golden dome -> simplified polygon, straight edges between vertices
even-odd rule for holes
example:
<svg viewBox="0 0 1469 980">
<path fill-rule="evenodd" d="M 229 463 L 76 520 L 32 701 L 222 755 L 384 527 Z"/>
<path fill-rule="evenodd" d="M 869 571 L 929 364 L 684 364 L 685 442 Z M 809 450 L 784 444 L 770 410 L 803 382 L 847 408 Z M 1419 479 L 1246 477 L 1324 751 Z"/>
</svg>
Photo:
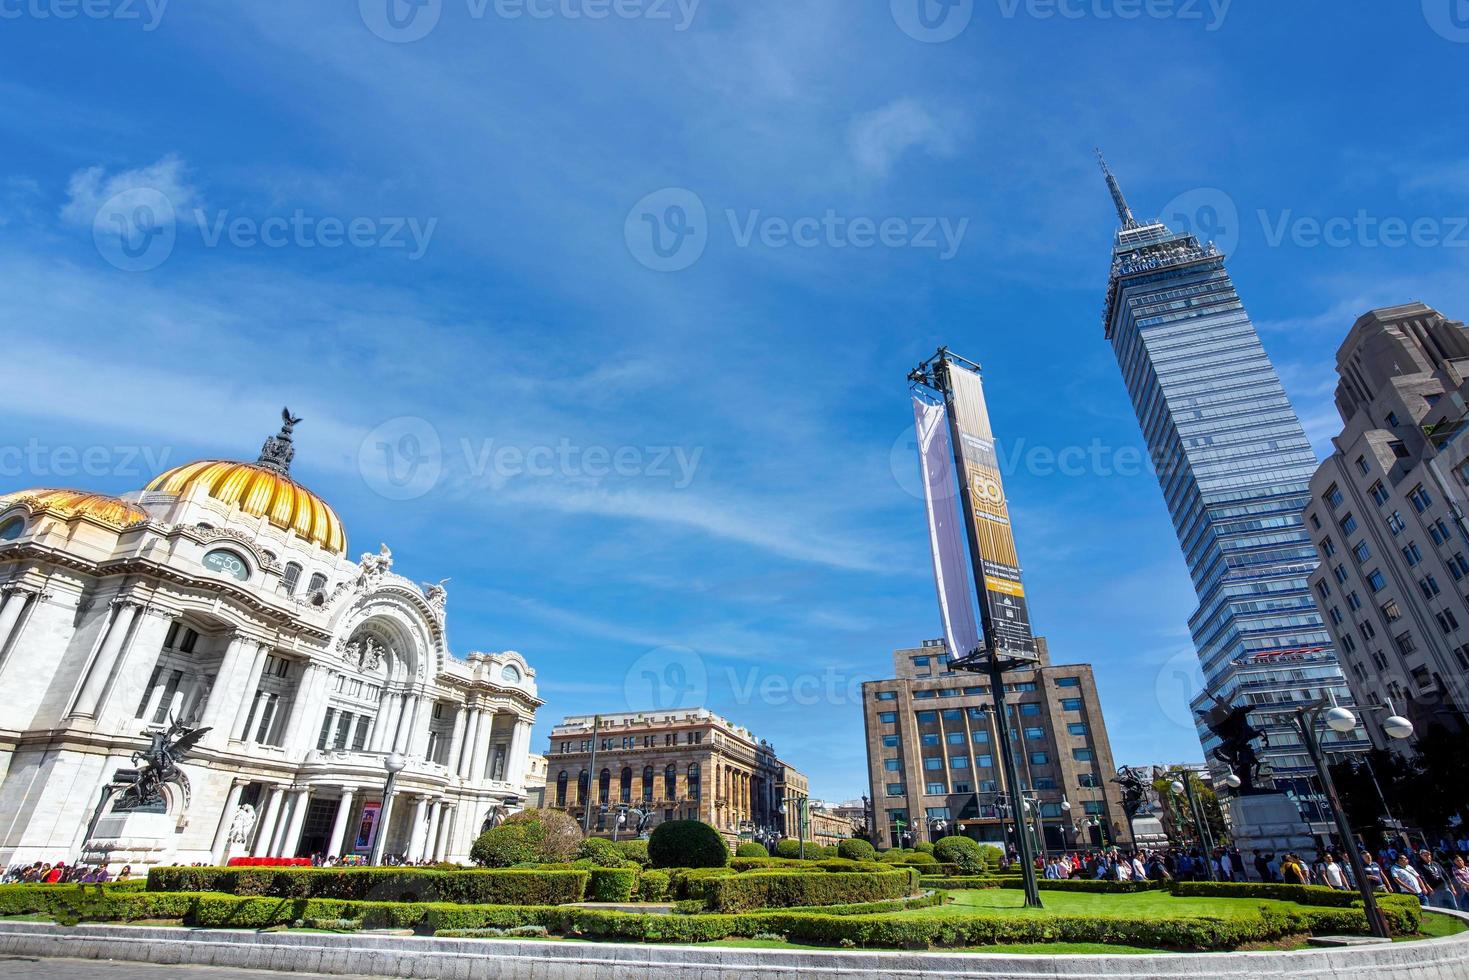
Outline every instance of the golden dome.
<svg viewBox="0 0 1469 980">
<path fill-rule="evenodd" d="M 268 466 L 235 461 L 205 460 L 187 464 L 165 472 L 148 484 L 147 491 L 183 496 L 200 486 L 208 496 L 256 517 L 264 517 L 275 527 L 292 531 L 298 536 L 334 554 L 345 555 L 347 543 L 343 525 L 331 507 L 309 490 Z"/>
<path fill-rule="evenodd" d="M 0 510 L 21 502 L 30 506 L 33 513 L 45 513 L 66 521 L 84 514 L 117 529 L 147 520 L 148 514 L 140 508 L 113 496 L 70 489 L 31 489 L 0 496 Z"/>
</svg>

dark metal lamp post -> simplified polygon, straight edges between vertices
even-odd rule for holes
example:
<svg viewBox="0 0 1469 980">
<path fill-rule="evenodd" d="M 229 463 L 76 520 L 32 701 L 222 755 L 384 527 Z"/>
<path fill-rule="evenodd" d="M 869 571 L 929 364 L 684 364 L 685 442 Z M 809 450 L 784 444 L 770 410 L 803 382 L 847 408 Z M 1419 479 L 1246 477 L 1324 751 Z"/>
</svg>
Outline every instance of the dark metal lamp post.
<svg viewBox="0 0 1469 980">
<path fill-rule="evenodd" d="M 370 860 L 371 865 L 380 865 L 388 831 L 391 809 L 393 790 L 398 774 L 406 767 L 407 761 L 406 757 L 396 751 L 384 756 L 384 766 L 387 772 L 381 810 L 379 816 L 379 825 Z"/>
</svg>

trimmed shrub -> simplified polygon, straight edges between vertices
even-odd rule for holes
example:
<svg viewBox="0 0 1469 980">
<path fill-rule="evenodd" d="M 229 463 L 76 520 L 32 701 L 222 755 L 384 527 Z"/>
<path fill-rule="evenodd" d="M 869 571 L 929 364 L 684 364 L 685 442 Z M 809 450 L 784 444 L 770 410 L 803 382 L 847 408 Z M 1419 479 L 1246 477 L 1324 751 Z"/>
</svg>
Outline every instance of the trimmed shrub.
<svg viewBox="0 0 1469 980">
<path fill-rule="evenodd" d="M 473 843 L 470 853 L 471 860 L 482 867 L 508 868 L 514 865 L 536 861 L 541 858 L 544 834 L 539 825 L 522 823 L 514 825 L 503 824 L 482 833 Z"/>
<path fill-rule="evenodd" d="M 0 916 L 19 915 L 48 915 L 65 924 L 87 921 L 129 921 L 137 919 L 184 919 L 189 915 L 199 895 L 193 893 L 163 894 L 138 891 L 135 887 L 73 883 L 52 885 L 22 884 L 0 886 Z"/>
<path fill-rule="evenodd" d="M 586 892 L 586 900 L 598 902 L 627 902 L 631 900 L 638 883 L 638 871 L 634 868 L 597 868 L 591 870 Z"/>
<path fill-rule="evenodd" d="M 933 854 L 935 847 L 933 843 L 925 841 L 920 841 L 915 844 L 914 850 L 921 853 Z"/>
<path fill-rule="evenodd" d="M 703 900 L 708 882 L 737 873 L 729 868 L 678 868 L 669 870 L 670 879 L 668 896 L 676 900 Z"/>
<path fill-rule="evenodd" d="M 841 841 L 837 846 L 838 857 L 864 861 L 875 861 L 877 857 L 876 849 L 867 841 L 855 838 Z"/>
<path fill-rule="evenodd" d="M 735 856 L 741 858 L 766 858 L 770 857 L 769 851 L 762 845 L 758 843 L 747 842 L 741 844 L 736 848 Z"/>
<path fill-rule="evenodd" d="M 986 843 L 980 845 L 981 853 L 981 857 L 987 870 L 992 872 L 998 870 L 1002 862 L 1003 856 L 1003 852 L 998 846 Z"/>
<path fill-rule="evenodd" d="M 934 847 L 933 855 L 937 862 L 956 865 L 959 873 L 965 875 L 981 875 L 986 869 L 979 843 L 970 838 L 958 835 L 941 838 Z"/>
<path fill-rule="evenodd" d="M 999 888 L 1003 884 L 1000 880 L 992 876 L 951 876 L 947 877 L 923 877 L 920 882 L 921 887 L 937 889 L 978 889 Z"/>
<path fill-rule="evenodd" d="M 625 860 L 630 860 L 644 868 L 649 867 L 648 840 L 635 838 L 616 842 L 616 846 L 621 853 Z"/>
<path fill-rule="evenodd" d="M 583 870 L 473 870 L 443 871 L 409 868 L 192 868 L 186 869 L 156 868 L 149 872 L 149 892 L 171 892 L 181 890 L 177 885 L 186 882 L 192 890 L 277 898 L 313 898 L 389 902 L 434 902 L 501 905 L 554 905 L 582 901 L 590 873 Z"/>
<path fill-rule="evenodd" d="M 628 866 L 637 862 L 629 862 L 620 848 L 611 841 L 603 838 L 589 837 L 581 842 L 578 853 L 578 859 L 587 859 L 592 861 L 594 867 L 613 868 Z"/>
<path fill-rule="evenodd" d="M 653 831 L 649 841 L 649 855 L 652 866 L 666 868 L 721 868 L 727 866 L 730 859 L 729 849 L 723 838 L 715 828 L 702 822 L 685 820 L 661 823 Z"/>
<path fill-rule="evenodd" d="M 782 838 L 774 845 L 773 856 L 781 858 L 794 859 L 799 858 L 802 852 L 801 842 L 797 839 L 787 838 Z"/>
<path fill-rule="evenodd" d="M 655 902 L 664 900 L 668 895 L 670 880 L 669 872 L 653 869 L 649 869 L 642 873 L 639 880 L 638 898 L 644 902 Z"/>
<path fill-rule="evenodd" d="M 709 909 L 721 912 L 735 912 L 761 909 L 860 903 L 902 898 L 917 890 L 918 877 L 913 871 L 892 870 L 830 874 L 771 870 L 741 874 L 710 881 L 704 889 Z"/>
</svg>

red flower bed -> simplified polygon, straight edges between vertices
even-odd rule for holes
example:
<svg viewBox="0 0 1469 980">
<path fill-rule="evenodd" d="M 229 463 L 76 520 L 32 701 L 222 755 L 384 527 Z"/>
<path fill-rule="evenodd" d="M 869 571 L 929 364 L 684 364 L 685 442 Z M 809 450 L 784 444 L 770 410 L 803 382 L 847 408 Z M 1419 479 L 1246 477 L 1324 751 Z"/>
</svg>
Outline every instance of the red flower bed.
<svg viewBox="0 0 1469 980">
<path fill-rule="evenodd" d="M 311 866 L 311 858 L 257 857 L 237 857 L 228 860 L 228 866 L 233 867 L 296 867 Z"/>
</svg>

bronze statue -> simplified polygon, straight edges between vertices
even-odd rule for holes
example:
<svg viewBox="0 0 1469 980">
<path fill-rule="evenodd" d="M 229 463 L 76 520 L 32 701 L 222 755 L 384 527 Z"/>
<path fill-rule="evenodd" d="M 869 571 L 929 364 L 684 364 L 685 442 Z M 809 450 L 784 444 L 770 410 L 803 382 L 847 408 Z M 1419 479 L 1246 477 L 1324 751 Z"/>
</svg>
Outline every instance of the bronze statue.
<svg viewBox="0 0 1469 980">
<path fill-rule="evenodd" d="M 1260 759 L 1251 743 L 1257 738 L 1262 739 L 1265 746 L 1270 746 L 1266 734 L 1249 722 L 1249 716 L 1255 707 L 1251 705 L 1231 705 L 1215 696 L 1215 706 L 1199 713 L 1210 730 L 1220 739 L 1221 743 L 1214 751 L 1215 758 L 1229 767 L 1241 781 L 1239 792 L 1246 794 L 1265 787 L 1258 786 L 1260 778 Z"/>
<path fill-rule="evenodd" d="M 167 729 L 144 731 L 150 742 L 146 750 L 132 752 L 131 761 L 136 765 L 142 763 L 139 768 L 116 771 L 114 781 L 128 783 L 113 806 L 116 811 L 141 810 L 148 809 L 162 811 L 164 784 L 179 776 L 178 764 L 211 728 L 191 729 L 177 721 L 172 721 Z"/>
</svg>

